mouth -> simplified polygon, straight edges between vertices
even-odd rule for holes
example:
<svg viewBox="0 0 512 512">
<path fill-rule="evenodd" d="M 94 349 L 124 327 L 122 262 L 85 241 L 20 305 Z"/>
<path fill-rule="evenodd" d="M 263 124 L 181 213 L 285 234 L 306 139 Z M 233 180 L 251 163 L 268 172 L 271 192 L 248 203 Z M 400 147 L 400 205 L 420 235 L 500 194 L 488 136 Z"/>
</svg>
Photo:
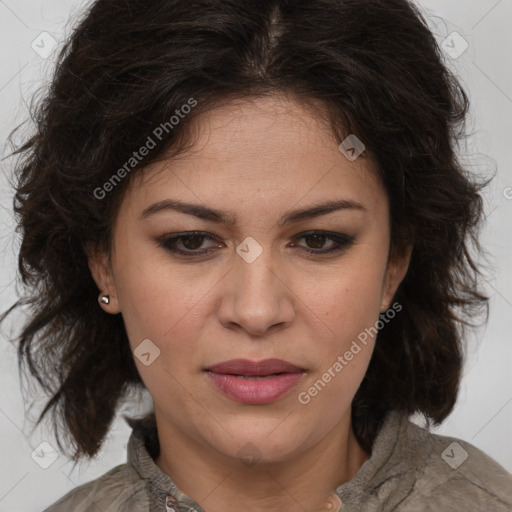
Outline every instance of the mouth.
<svg viewBox="0 0 512 512">
<path fill-rule="evenodd" d="M 269 359 L 257 362 L 244 359 L 237 359 L 220 363 L 205 369 L 211 383 L 224 395 L 236 401 L 248 404 L 264 404 L 272 402 L 283 396 L 299 383 L 306 374 L 306 370 L 283 360 L 275 359 Z"/>
</svg>

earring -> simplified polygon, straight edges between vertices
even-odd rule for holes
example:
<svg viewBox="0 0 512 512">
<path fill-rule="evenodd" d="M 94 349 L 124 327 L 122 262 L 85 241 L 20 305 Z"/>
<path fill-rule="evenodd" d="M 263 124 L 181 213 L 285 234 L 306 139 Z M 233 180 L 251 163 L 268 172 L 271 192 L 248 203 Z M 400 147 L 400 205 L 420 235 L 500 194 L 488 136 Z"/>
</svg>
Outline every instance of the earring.
<svg viewBox="0 0 512 512">
<path fill-rule="evenodd" d="M 110 296 L 108 295 L 100 295 L 99 299 L 99 303 L 104 304 L 109 304 L 110 302 Z"/>
</svg>

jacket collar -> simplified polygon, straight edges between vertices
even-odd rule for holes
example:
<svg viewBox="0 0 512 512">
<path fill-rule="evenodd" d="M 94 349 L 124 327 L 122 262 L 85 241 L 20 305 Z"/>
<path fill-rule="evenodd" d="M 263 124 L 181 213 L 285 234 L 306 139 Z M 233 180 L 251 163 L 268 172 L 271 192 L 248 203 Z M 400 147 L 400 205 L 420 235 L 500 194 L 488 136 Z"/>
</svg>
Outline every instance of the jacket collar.
<svg viewBox="0 0 512 512">
<path fill-rule="evenodd" d="M 391 411 L 385 419 L 375 439 L 370 459 L 366 460 L 352 479 L 336 488 L 335 492 L 343 503 L 342 512 L 350 512 L 363 509 L 368 512 L 378 512 L 382 510 L 382 503 L 386 503 L 386 509 L 392 509 L 410 493 L 415 481 L 415 475 L 411 467 L 421 467 L 421 461 L 411 461 L 411 456 L 421 457 L 421 450 L 410 450 L 408 443 L 408 433 L 413 426 L 406 415 L 397 411 Z M 127 461 L 146 483 L 151 503 L 150 512 L 169 512 L 194 510 L 200 512 L 205 512 L 193 499 L 179 490 L 169 476 L 162 471 L 154 462 L 159 453 L 159 444 L 154 412 L 141 419 L 133 419 L 125 418 L 132 429 L 127 448 Z"/>
</svg>

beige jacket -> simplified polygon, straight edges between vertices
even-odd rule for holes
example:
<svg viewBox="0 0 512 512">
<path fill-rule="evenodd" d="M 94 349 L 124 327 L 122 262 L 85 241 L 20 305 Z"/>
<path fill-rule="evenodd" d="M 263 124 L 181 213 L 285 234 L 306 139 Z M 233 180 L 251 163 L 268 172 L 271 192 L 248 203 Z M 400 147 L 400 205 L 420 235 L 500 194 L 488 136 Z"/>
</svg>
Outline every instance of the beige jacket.
<svg viewBox="0 0 512 512">
<path fill-rule="evenodd" d="M 351 480 L 339 486 L 323 510 L 332 512 L 512 512 L 512 475 L 480 450 L 461 440 L 433 434 L 409 421 L 407 417 L 393 411 L 388 415 L 375 440 L 371 455 Z M 156 466 L 153 459 L 159 451 L 154 415 L 132 423 L 133 430 L 128 443 L 127 462 L 114 468 L 100 477 L 71 491 L 43 512 L 207 512 L 190 497 L 181 492 L 169 477 Z"/>
</svg>

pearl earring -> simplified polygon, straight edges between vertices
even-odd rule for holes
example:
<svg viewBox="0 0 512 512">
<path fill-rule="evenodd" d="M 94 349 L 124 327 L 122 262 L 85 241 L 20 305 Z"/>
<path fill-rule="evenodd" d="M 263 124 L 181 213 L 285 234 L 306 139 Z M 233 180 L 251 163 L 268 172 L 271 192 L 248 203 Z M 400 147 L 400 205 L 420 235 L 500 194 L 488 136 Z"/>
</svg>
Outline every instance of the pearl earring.
<svg viewBox="0 0 512 512">
<path fill-rule="evenodd" d="M 99 299 L 99 302 L 102 304 L 109 304 L 110 302 L 110 296 L 108 295 L 101 295 Z"/>
</svg>

